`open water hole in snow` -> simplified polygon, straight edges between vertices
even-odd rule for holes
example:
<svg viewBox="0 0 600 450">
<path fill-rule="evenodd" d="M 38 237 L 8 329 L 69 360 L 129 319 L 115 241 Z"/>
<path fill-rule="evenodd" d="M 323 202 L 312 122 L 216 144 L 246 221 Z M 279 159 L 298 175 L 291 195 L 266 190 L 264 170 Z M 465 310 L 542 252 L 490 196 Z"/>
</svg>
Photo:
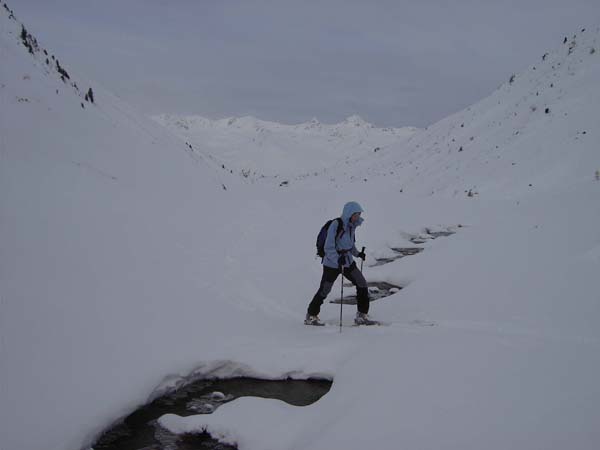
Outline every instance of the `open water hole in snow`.
<svg viewBox="0 0 600 450">
<path fill-rule="evenodd" d="M 390 257 L 380 258 L 375 258 L 375 263 L 370 266 L 373 267 L 384 265 L 407 256 L 412 256 L 421 252 L 425 249 L 421 247 L 412 247 L 402 248 L 394 247 L 390 249 L 396 254 Z"/>
<path fill-rule="evenodd" d="M 386 282 L 367 282 L 369 293 L 370 302 L 390 296 L 400 291 L 403 288 Z M 344 292 L 343 304 L 356 305 L 357 303 L 356 291 L 352 284 L 344 282 L 344 288 L 349 290 Z M 330 301 L 330 303 L 339 304 L 341 303 L 341 298 L 336 298 Z"/>
<path fill-rule="evenodd" d="M 296 406 L 307 406 L 317 401 L 330 390 L 333 381 L 320 379 L 298 380 L 265 380 L 253 378 L 240 377 L 230 379 L 198 380 L 164 395 L 141 407 L 102 433 L 92 448 L 98 450 L 182 450 L 205 449 L 222 450 L 235 448 L 212 439 L 207 433 L 191 434 L 180 436 L 172 434 L 158 425 L 156 420 L 165 414 L 169 413 L 185 416 L 200 414 L 209 414 L 223 404 L 240 397 L 249 396 L 282 400 Z"/>
<path fill-rule="evenodd" d="M 391 247 L 390 250 L 394 251 L 394 255 L 388 257 L 376 258 L 374 263 L 369 266 L 373 267 L 384 265 L 405 257 L 415 255 L 423 251 L 424 247 Z M 420 245 L 440 237 L 448 237 L 456 233 L 448 229 L 449 230 L 441 231 L 431 231 L 430 229 L 426 228 L 424 233 L 412 236 L 409 240 L 416 245 Z M 462 227 L 460 224 L 458 227 Z"/>
</svg>

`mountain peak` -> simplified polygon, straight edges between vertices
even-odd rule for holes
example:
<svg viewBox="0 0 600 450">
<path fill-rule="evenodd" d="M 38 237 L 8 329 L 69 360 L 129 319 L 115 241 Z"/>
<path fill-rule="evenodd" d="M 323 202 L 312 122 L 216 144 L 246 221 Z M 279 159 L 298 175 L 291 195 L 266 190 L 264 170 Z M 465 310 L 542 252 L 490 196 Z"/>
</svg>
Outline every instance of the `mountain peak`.
<svg viewBox="0 0 600 450">
<path fill-rule="evenodd" d="M 372 127 L 372 124 L 371 124 L 358 115 L 355 114 L 348 117 L 341 123 L 343 124 L 355 126 L 367 126 Z"/>
</svg>

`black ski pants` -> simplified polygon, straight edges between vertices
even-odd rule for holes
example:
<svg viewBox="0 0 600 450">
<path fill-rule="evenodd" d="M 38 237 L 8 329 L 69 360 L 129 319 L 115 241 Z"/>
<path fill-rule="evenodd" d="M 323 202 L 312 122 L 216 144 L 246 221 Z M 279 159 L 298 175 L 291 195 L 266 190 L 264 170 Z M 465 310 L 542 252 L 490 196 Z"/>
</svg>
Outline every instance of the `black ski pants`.
<svg viewBox="0 0 600 450">
<path fill-rule="evenodd" d="M 315 316 L 319 314 L 322 303 L 331 291 L 335 281 L 341 273 L 340 269 L 331 268 L 323 265 L 323 272 L 319 288 L 308 307 L 308 314 Z M 367 314 L 369 310 L 369 299 L 367 283 L 362 273 L 357 267 L 354 261 L 348 268 L 344 268 L 344 277 L 348 279 L 356 288 L 357 294 L 357 308 L 359 312 Z"/>
</svg>

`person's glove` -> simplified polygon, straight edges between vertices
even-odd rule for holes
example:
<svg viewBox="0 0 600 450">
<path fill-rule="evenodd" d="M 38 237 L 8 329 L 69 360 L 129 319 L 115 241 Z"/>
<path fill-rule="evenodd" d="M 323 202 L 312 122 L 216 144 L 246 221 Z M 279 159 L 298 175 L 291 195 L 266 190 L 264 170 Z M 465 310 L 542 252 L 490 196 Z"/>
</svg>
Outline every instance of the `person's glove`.
<svg viewBox="0 0 600 450">
<path fill-rule="evenodd" d="M 366 255 L 365 253 L 361 251 L 357 256 L 357 257 L 362 259 L 364 262 L 366 259 Z"/>
</svg>

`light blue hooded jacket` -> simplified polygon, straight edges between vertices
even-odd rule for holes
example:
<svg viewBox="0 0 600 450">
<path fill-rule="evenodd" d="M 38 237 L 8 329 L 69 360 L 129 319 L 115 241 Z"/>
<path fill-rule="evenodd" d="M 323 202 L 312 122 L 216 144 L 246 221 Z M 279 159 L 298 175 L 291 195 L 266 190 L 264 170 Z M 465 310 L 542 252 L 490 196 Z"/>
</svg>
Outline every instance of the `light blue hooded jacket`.
<svg viewBox="0 0 600 450">
<path fill-rule="evenodd" d="M 333 220 L 328 230 L 324 247 L 325 255 L 321 264 L 331 268 L 339 268 L 339 264 L 340 252 L 347 252 L 343 254 L 343 264 L 344 268 L 350 267 L 354 260 L 353 256 L 357 256 L 360 252 L 356 248 L 354 243 L 356 227 L 360 226 L 364 220 L 361 216 L 355 224 L 350 224 L 350 219 L 353 214 L 359 212 L 363 212 L 362 207 L 356 202 L 347 202 L 344 207 L 341 218 L 344 228 L 344 233 L 336 240 L 336 236 L 338 233 L 338 220 Z"/>
</svg>

